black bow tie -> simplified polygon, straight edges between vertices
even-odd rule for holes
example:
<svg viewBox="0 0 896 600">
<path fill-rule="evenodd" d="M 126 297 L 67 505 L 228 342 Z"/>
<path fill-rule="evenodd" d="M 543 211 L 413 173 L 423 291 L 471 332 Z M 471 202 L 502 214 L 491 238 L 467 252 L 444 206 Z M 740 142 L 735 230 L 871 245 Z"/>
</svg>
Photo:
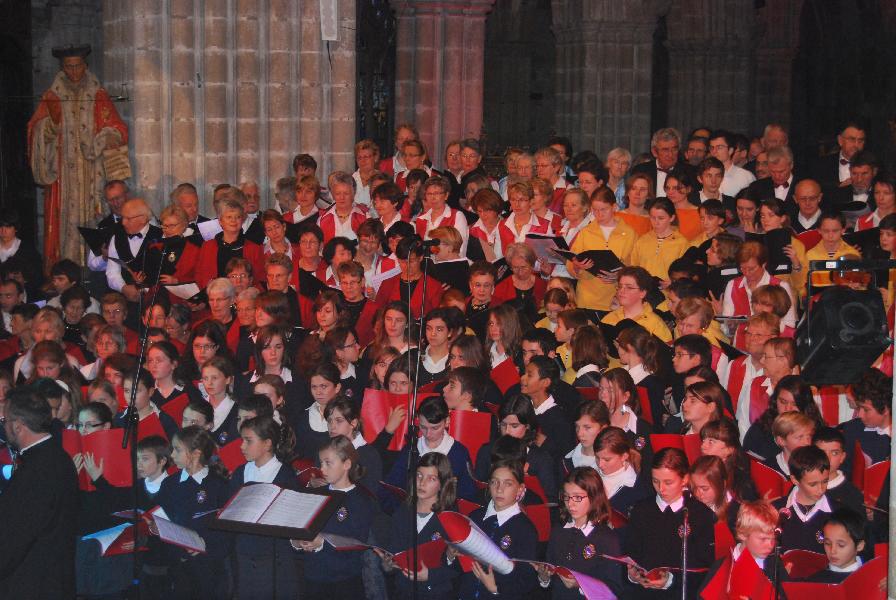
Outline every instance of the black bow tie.
<svg viewBox="0 0 896 600">
<path fill-rule="evenodd" d="M 785 182 L 783 183 L 777 184 L 776 183 L 775 188 L 782 188 L 787 189 L 789 186 L 789 182 Z"/>
<path fill-rule="evenodd" d="M 840 165 L 849 165 L 850 163 L 850 161 L 845 159 L 840 159 L 839 162 Z"/>
<path fill-rule="evenodd" d="M 141 239 L 143 238 L 143 234 L 139 232 L 137 233 L 131 234 L 127 234 L 129 239 L 133 239 L 136 238 Z"/>
</svg>

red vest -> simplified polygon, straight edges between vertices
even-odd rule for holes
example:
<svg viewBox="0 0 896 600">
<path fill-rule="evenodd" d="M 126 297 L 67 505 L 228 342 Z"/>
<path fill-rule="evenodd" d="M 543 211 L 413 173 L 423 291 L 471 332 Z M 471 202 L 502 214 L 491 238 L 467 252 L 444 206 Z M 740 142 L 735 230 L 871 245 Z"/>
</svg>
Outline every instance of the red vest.
<svg viewBox="0 0 896 600">
<path fill-rule="evenodd" d="M 732 316 L 748 316 L 752 314 L 750 303 L 747 293 L 747 287 L 744 281 L 744 277 L 740 276 L 732 280 L 732 300 L 734 307 L 734 312 Z M 769 285 L 780 285 L 781 281 L 774 276 L 770 276 Z"/>
<path fill-rule="evenodd" d="M 749 415 L 751 423 L 755 422 L 765 411 L 768 407 L 770 398 L 765 386 L 764 385 L 768 378 L 759 376 L 753 379 L 750 388 L 750 406 Z"/>
<path fill-rule="evenodd" d="M 729 363 L 728 390 L 731 397 L 733 407 L 736 413 L 738 401 L 744 382 L 746 371 L 746 361 L 749 357 L 745 356 L 741 356 Z"/>
</svg>

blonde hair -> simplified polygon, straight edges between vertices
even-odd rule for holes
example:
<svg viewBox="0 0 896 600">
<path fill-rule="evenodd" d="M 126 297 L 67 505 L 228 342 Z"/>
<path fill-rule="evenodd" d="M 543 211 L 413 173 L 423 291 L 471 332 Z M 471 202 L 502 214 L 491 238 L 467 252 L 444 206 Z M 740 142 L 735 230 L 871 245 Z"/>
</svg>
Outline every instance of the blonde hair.
<svg viewBox="0 0 896 600">
<path fill-rule="evenodd" d="M 436 239 L 442 242 L 445 242 L 451 246 L 453 252 L 459 252 L 461 248 L 463 240 L 461 235 L 455 227 L 451 226 L 441 226 L 433 229 L 429 232 L 429 237 L 432 239 Z"/>
<path fill-rule="evenodd" d="M 772 433 L 775 438 L 785 438 L 799 429 L 807 429 L 814 430 L 815 426 L 814 420 L 801 412 L 792 411 L 783 413 L 777 416 L 772 424 Z"/>
<path fill-rule="evenodd" d="M 767 500 L 758 500 L 754 501 L 742 501 L 737 517 L 735 531 L 736 536 L 742 543 L 750 533 L 758 532 L 763 533 L 773 533 L 778 523 L 779 518 L 777 509 Z"/>
</svg>

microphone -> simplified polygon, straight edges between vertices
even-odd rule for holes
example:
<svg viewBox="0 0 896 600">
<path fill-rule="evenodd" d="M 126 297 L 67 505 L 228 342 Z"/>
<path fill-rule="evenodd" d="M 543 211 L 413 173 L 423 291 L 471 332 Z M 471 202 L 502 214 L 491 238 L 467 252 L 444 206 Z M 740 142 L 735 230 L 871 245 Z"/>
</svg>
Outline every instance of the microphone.
<svg viewBox="0 0 896 600">
<path fill-rule="evenodd" d="M 441 241 L 437 239 L 429 239 L 425 240 L 422 240 L 421 243 L 422 254 L 425 255 L 425 254 L 434 253 L 439 246 Z"/>
</svg>

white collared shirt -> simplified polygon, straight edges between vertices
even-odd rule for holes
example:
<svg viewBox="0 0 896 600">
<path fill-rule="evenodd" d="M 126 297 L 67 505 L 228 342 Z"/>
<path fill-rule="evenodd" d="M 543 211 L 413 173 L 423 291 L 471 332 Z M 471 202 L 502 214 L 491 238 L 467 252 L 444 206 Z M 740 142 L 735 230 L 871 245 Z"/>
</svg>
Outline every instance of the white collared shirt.
<svg viewBox="0 0 896 600">
<path fill-rule="evenodd" d="M 845 481 L 845 477 L 841 470 L 837 470 L 835 475 L 829 477 L 827 488 L 829 490 L 833 489 L 839 486 Z"/>
<path fill-rule="evenodd" d="M 496 260 L 503 257 L 503 248 L 499 230 L 500 226 L 500 221 L 496 225 L 491 232 L 487 231 L 483 223 L 480 219 L 470 227 L 482 231 L 485 237 L 485 241 L 494 251 Z"/>
<path fill-rule="evenodd" d="M 492 342 L 489 351 L 491 363 L 490 363 L 494 368 L 509 358 L 506 353 L 500 352 L 498 351 L 496 342 Z"/>
<path fill-rule="evenodd" d="M 813 228 L 816 224 L 822 212 L 820 208 L 810 217 L 806 217 L 799 211 L 797 218 L 802 227 L 808 230 Z"/>
<path fill-rule="evenodd" d="M 828 501 L 827 496 L 823 496 L 811 509 L 808 513 L 803 513 L 796 500 L 798 488 L 794 486 L 789 495 L 785 506 L 804 523 L 808 521 L 818 512 L 832 513 L 832 509 Z"/>
<path fill-rule="evenodd" d="M 369 217 L 376 217 L 377 215 L 375 210 L 372 205 L 369 183 L 365 186 L 362 182 L 359 170 L 357 170 L 352 174 L 352 178 L 356 181 L 354 200 L 357 205 L 363 205 L 367 207 L 369 212 Z"/>
<path fill-rule="evenodd" d="M 851 177 L 850 168 L 850 161 L 847 160 L 847 164 L 843 164 L 839 161 L 846 160 L 842 152 L 838 154 L 838 178 L 840 183 Z"/>
<path fill-rule="evenodd" d="M 838 567 L 829 563 L 828 568 L 831 572 L 839 573 L 851 573 L 856 571 L 862 567 L 863 563 L 861 557 L 857 555 L 854 562 L 844 567 Z"/>
<path fill-rule="evenodd" d="M 125 284 L 125 281 L 121 273 L 121 265 L 113 260 L 109 260 L 106 269 L 106 276 L 109 287 L 115 291 L 121 291 Z M 127 242 L 132 256 L 136 256 L 145 240 L 150 228 L 149 221 L 138 233 L 139 237 L 131 237 L 122 231 L 122 234 L 128 236 Z M 113 238 L 109 243 L 108 248 L 108 256 L 111 258 L 120 259 L 117 248 Z"/>
<path fill-rule="evenodd" d="M 260 467 L 256 465 L 255 461 L 251 461 L 247 463 L 244 469 L 244 483 L 254 482 L 261 483 L 272 483 L 280 470 L 282 464 L 276 457 L 272 457 L 267 463 Z"/>
<path fill-rule="evenodd" d="M 291 371 L 288 367 L 282 367 L 279 376 L 284 383 L 288 383 L 292 382 L 292 378 Z M 257 381 L 260 376 L 254 370 L 250 378 L 249 383 L 253 383 Z"/>
<path fill-rule="evenodd" d="M 780 186 L 772 182 L 774 189 L 774 194 L 777 199 L 782 201 L 786 200 L 786 198 L 793 184 L 793 174 L 791 174 L 787 180 L 787 187 Z"/>
<path fill-rule="evenodd" d="M 319 210 L 313 205 L 311 209 L 306 215 L 301 212 L 301 206 L 297 206 L 291 213 L 293 216 L 293 223 L 300 223 L 305 220 L 315 218 L 319 214 Z"/>
<path fill-rule="evenodd" d="M 623 367 L 629 374 L 632 378 L 635 384 L 637 385 L 646 378 L 650 374 L 643 365 L 643 363 L 639 363 L 638 365 L 632 366 L 627 365 Z"/>
<path fill-rule="evenodd" d="M 776 455 L 775 459 L 777 464 L 781 470 L 786 476 L 790 477 L 790 471 L 789 467 L 788 462 L 784 457 L 784 453 L 781 452 Z"/>
<path fill-rule="evenodd" d="M 752 303 L 752 291 L 748 285 L 745 277 L 739 277 L 729 281 L 724 294 L 722 315 L 729 316 L 734 316 L 734 307 L 733 294 L 734 286 L 739 284 L 745 291 L 749 302 Z M 786 315 L 782 318 L 781 323 L 782 328 L 786 326 L 794 327 L 796 323 L 796 317 L 794 297 L 792 289 L 787 281 L 780 281 L 780 285 L 788 294 L 791 300 L 791 306 Z M 756 287 L 764 286 L 770 284 L 771 274 L 765 269 Z"/>
<path fill-rule="evenodd" d="M 448 354 L 447 354 L 437 361 L 433 361 L 429 354 L 429 349 L 428 347 L 423 356 L 422 365 L 428 373 L 434 374 L 443 372 L 446 368 L 448 358 Z"/>
<path fill-rule="evenodd" d="M 539 223 L 538 217 L 532 211 L 529 221 L 517 230 L 515 220 L 515 216 L 513 213 L 504 220 L 504 225 L 513 233 L 515 242 L 520 243 L 525 243 L 526 239 L 526 234 L 530 232 L 533 227 L 537 227 Z"/>
<path fill-rule="evenodd" d="M 549 410 L 557 405 L 552 395 L 549 395 L 548 398 L 537 407 L 534 407 L 534 411 L 536 416 L 540 416 Z"/>
<path fill-rule="evenodd" d="M 469 226 L 465 215 L 460 211 L 452 208 L 446 205 L 441 214 L 437 219 L 438 223 L 433 223 L 432 209 L 427 210 L 416 219 L 426 221 L 426 227 L 423 235 L 424 239 L 429 239 L 429 234 L 432 229 L 441 226 L 453 226 L 460 233 L 462 240 L 462 245 L 460 251 L 460 255 L 466 255 L 466 251 L 469 233 Z"/>
<path fill-rule="evenodd" d="M 506 508 L 499 511 L 495 510 L 494 502 L 490 501 L 483 519 L 487 519 L 492 516 L 497 516 L 498 525 L 501 526 L 510 519 L 521 512 L 518 502 Z"/>
<path fill-rule="evenodd" d="M 596 457 L 593 455 L 589 456 L 584 454 L 583 447 L 581 443 L 575 445 L 577 446 L 564 457 L 572 460 L 573 467 L 590 467 L 597 470 L 597 466 Z"/>
<path fill-rule="evenodd" d="M 725 170 L 722 183 L 720 187 L 720 192 L 726 196 L 736 197 L 737 193 L 745 188 L 757 178 L 749 171 L 733 164 Z"/>
<path fill-rule="evenodd" d="M 865 427 L 864 430 L 866 432 L 874 432 L 880 435 L 891 436 L 891 427 L 890 426 L 881 428 L 882 427 L 875 428 Z"/>
<path fill-rule="evenodd" d="M 9 248 L 4 248 L 0 247 L 0 262 L 5 262 L 11 257 L 15 255 L 21 245 L 21 240 L 16 237 L 10 245 Z"/>
<path fill-rule="evenodd" d="M 614 473 L 608 475 L 599 469 L 598 472 L 601 477 L 608 499 L 614 496 L 622 487 L 634 487 L 637 480 L 638 474 L 630 464 L 626 462 L 625 466 Z"/>
<path fill-rule="evenodd" d="M 576 379 L 588 373 L 596 373 L 600 374 L 600 369 L 594 364 L 588 364 L 577 370 L 575 374 Z"/>
<path fill-rule="evenodd" d="M 144 478 L 144 486 L 147 492 L 154 495 L 159 491 L 163 481 L 168 477 L 167 471 L 163 470 L 159 476 L 155 480 L 151 480 L 148 478 Z"/>
<path fill-rule="evenodd" d="M 623 428 L 624 431 L 635 433 L 637 432 L 637 424 L 638 418 L 636 414 L 626 405 L 622 405 L 620 408 L 620 412 L 628 415 L 628 419 Z"/>
<path fill-rule="evenodd" d="M 665 501 L 658 495 L 656 497 L 656 503 L 660 511 L 663 512 L 667 507 L 671 507 L 673 512 L 679 512 L 684 505 L 685 501 L 683 496 L 677 500 L 670 504 Z"/>
<path fill-rule="evenodd" d="M 594 529 L 594 525 L 591 521 L 586 521 L 585 525 L 581 528 L 577 527 L 573 521 L 569 521 L 562 527 L 565 529 L 571 529 L 575 528 L 580 530 L 585 537 L 588 537 Z"/>
<path fill-rule="evenodd" d="M 206 477 L 208 476 L 209 472 L 209 467 L 204 467 L 192 475 L 191 475 L 183 468 L 180 473 L 179 480 L 181 483 L 185 482 L 189 479 L 192 478 L 197 484 L 201 484 Z"/>
<path fill-rule="evenodd" d="M 418 512 L 416 515 L 416 531 L 419 533 L 427 524 L 433 516 L 434 512 L 430 512 L 425 515 L 421 516 Z"/>
<path fill-rule="evenodd" d="M 263 253 L 265 256 L 276 253 L 271 246 L 269 238 L 265 237 L 263 244 Z M 286 250 L 284 254 L 292 260 L 293 258 L 292 248 L 292 244 L 286 239 Z"/>
<path fill-rule="evenodd" d="M 235 404 L 235 403 L 228 393 L 218 406 L 213 408 L 214 416 L 212 430 L 216 431 L 221 427 Z"/>
<path fill-rule="evenodd" d="M 354 363 L 349 363 L 346 368 L 344 372 L 340 376 L 340 380 L 345 380 L 351 378 L 356 378 L 356 371 Z"/>
<path fill-rule="evenodd" d="M 355 449 L 358 449 L 366 445 L 366 441 L 360 433 L 356 433 L 353 439 L 352 438 L 352 443 Z"/>
<path fill-rule="evenodd" d="M 334 224 L 334 237 L 342 236 L 352 240 L 357 240 L 357 235 L 352 226 L 352 216 L 357 213 L 364 214 L 362 210 L 357 206 L 353 206 L 351 211 L 343 222 L 338 216 L 335 205 L 320 216 L 319 223 L 327 213 L 332 215 Z"/>
<path fill-rule="evenodd" d="M 321 406 L 315 401 L 311 406 L 306 409 L 309 415 L 309 423 L 311 430 L 320 433 L 324 432 L 328 432 L 327 422 L 323 416 L 324 407 Z"/>
<path fill-rule="evenodd" d="M 425 437 L 421 436 L 417 441 L 419 455 L 422 456 L 429 453 L 434 452 L 447 456 L 455 441 L 453 437 L 447 434 L 447 431 L 438 445 L 434 448 L 429 447 L 426 442 Z"/>
<path fill-rule="evenodd" d="M 47 435 L 19 450 L 19 455 L 23 454 L 32 448 L 44 442 L 52 437 L 49 433 Z"/>
</svg>

